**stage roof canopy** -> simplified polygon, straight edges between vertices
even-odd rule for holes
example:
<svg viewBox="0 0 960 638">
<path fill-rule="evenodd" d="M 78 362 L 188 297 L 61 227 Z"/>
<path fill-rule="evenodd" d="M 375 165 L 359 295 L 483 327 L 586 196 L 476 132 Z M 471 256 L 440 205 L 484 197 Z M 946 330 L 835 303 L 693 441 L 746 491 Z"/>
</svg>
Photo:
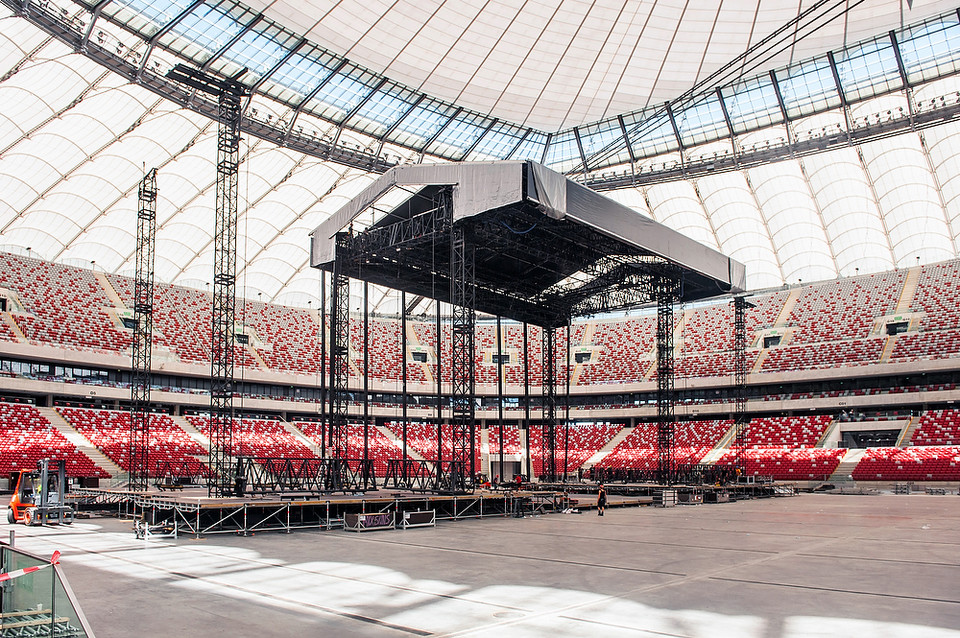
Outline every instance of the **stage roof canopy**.
<svg viewBox="0 0 960 638">
<path fill-rule="evenodd" d="M 686 301 L 745 290 L 744 265 L 533 161 L 402 166 L 392 169 L 339 209 L 312 233 L 311 265 L 331 271 L 337 258 L 342 260 L 347 276 L 445 302 L 451 302 L 451 226 L 463 226 L 467 245 L 473 248 L 477 311 L 542 325 L 561 325 L 570 317 L 627 308 L 651 301 L 650 276 L 668 272 L 680 282 L 676 300 Z M 376 205 L 398 190 L 410 193 L 406 200 L 385 210 Z M 372 208 L 372 224 L 360 230 L 353 225 Z M 346 232 L 349 236 L 338 243 L 337 235 Z"/>
</svg>

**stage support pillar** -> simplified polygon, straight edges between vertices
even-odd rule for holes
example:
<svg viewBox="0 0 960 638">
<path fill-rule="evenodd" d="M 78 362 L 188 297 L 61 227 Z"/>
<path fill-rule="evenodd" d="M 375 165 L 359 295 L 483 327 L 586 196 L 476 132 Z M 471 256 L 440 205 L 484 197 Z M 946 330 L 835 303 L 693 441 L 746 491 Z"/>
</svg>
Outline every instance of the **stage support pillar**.
<svg viewBox="0 0 960 638">
<path fill-rule="evenodd" d="M 542 327 L 542 427 L 541 450 L 542 464 L 541 475 L 544 481 L 552 482 L 557 479 L 556 457 L 557 413 L 556 363 L 555 350 L 556 328 L 552 327 Z"/>
<path fill-rule="evenodd" d="M 652 275 L 653 292 L 657 305 L 656 345 L 657 349 L 657 432 L 658 454 L 658 481 L 665 485 L 672 485 L 675 479 L 674 439 L 675 423 L 675 406 L 674 319 L 673 306 L 679 295 L 678 281 L 670 268 L 666 267 Z"/>
<path fill-rule="evenodd" d="M 132 348 L 131 421 L 129 451 L 129 471 L 128 484 L 129 490 L 147 490 L 149 478 L 149 462 L 148 453 L 151 395 L 151 379 L 154 271 L 156 238 L 156 204 L 157 196 L 156 169 L 150 169 L 143 178 L 139 187 L 139 203 L 137 229 L 136 266 L 134 297 L 134 315 L 135 325 Z"/>
<path fill-rule="evenodd" d="M 235 317 L 236 295 L 235 291 L 237 238 L 239 153 L 240 139 L 241 95 L 239 91 L 223 90 L 218 97 L 219 119 L 214 244 L 214 268 L 212 314 L 210 433 L 209 463 L 211 471 L 207 494 L 218 497 L 228 496 L 233 493 L 232 467 L 234 368 Z"/>
<path fill-rule="evenodd" d="M 474 248 L 468 240 L 463 225 L 451 223 L 450 278 L 452 310 L 451 378 L 452 420 L 452 458 L 449 466 L 447 486 L 451 492 L 456 493 L 473 489 L 476 474 L 475 459 L 475 377 L 474 340 L 475 318 L 475 277 Z"/>
<path fill-rule="evenodd" d="M 744 452 L 746 448 L 746 441 L 748 420 L 746 412 L 747 397 L 746 392 L 746 362 L 745 358 L 746 344 L 745 313 L 748 303 L 743 295 L 734 297 L 734 333 L 733 337 L 734 357 L 734 386 L 735 408 L 734 413 L 735 433 L 734 444 L 736 456 L 735 461 L 735 469 L 742 474 L 745 470 L 744 465 Z"/>
<path fill-rule="evenodd" d="M 337 252 L 332 277 L 329 348 L 330 348 L 329 404 L 327 457 L 332 461 L 328 466 L 328 489 L 334 491 L 341 489 L 345 479 L 344 467 L 346 455 L 349 395 L 349 279 L 344 270 L 344 253 L 348 248 L 349 233 L 342 232 L 337 234 Z"/>
</svg>

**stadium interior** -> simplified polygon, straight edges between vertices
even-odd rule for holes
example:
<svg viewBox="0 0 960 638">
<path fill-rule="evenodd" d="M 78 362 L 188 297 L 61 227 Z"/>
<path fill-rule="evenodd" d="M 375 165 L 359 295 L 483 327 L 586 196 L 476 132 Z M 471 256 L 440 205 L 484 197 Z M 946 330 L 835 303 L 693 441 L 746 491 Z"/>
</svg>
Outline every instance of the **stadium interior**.
<svg viewBox="0 0 960 638">
<path fill-rule="evenodd" d="M 46 460 L 64 461 L 70 489 L 111 516 L 42 529 L 10 523 L 0 574 L 64 554 L 45 575 L 80 612 L 0 595 L 0 636 L 160 635 L 165 629 L 254 636 L 313 631 L 363 635 L 628 635 L 782 637 L 867 635 L 960 637 L 960 553 L 960 213 L 960 7 L 942 0 L 530 1 L 0 0 L 0 491 L 15 492 L 19 475 Z M 433 246 L 410 288 L 384 286 L 373 274 L 407 267 L 392 251 L 361 255 L 348 282 L 337 260 L 316 260 L 320 231 L 336 224 L 338 260 L 349 238 L 360 244 L 387 228 L 441 217 L 462 191 L 427 181 L 369 195 L 378 184 L 418 170 L 474 162 L 521 165 L 541 223 L 489 222 L 516 244 L 478 246 L 495 276 L 518 244 L 532 265 L 510 285 L 559 273 L 571 250 L 522 243 L 556 230 L 565 212 L 532 176 L 546 174 L 635 215 L 635 226 L 681 235 L 699 250 L 729 260 L 729 285 L 708 290 L 685 269 L 665 302 L 654 275 L 628 275 L 611 284 L 642 294 L 537 326 L 537 312 L 492 314 L 464 304 L 455 266 L 459 212 L 450 213 L 450 246 Z M 349 535 L 358 517 L 391 511 L 391 529 L 415 506 L 436 510 L 433 529 Z M 602 260 L 552 279 L 546 293 L 617 271 Z M 680 262 L 665 255 L 609 255 L 620 267 Z M 486 279 L 471 292 L 486 303 L 508 293 Z M 606 519 L 595 516 L 599 485 L 608 490 Z M 477 199 L 504 195 L 490 186 Z"/>
</svg>

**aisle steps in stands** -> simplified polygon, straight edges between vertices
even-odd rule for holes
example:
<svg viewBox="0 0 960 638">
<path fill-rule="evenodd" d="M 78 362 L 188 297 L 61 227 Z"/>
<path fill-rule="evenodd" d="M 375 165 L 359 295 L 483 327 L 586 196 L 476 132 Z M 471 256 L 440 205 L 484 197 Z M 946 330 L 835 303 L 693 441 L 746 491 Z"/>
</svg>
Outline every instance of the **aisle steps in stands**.
<svg viewBox="0 0 960 638">
<path fill-rule="evenodd" d="M 765 348 L 760 351 L 754 364 L 749 373 L 750 374 L 755 374 L 760 372 L 763 365 L 769 354 L 770 350 Z"/>
<path fill-rule="evenodd" d="M 850 481 L 852 473 L 866 452 L 866 449 L 848 449 L 845 454 L 841 459 L 839 464 L 829 478 L 829 482 L 839 482 Z"/>
<path fill-rule="evenodd" d="M 825 429 L 819 440 L 817 442 L 815 447 L 837 447 L 837 445 L 828 445 L 832 441 L 838 441 L 842 439 L 839 433 L 841 422 L 835 418 Z"/>
<path fill-rule="evenodd" d="M 713 452 L 724 452 L 732 446 L 736 433 L 736 426 L 734 423 L 718 441 L 707 457 L 711 457 Z"/>
<path fill-rule="evenodd" d="M 115 306 L 117 309 L 128 309 L 125 303 L 111 283 L 104 272 L 96 271 L 94 273 L 95 278 L 103 289 L 107 296 Z"/>
<path fill-rule="evenodd" d="M 407 346 L 420 346 L 422 345 L 416 331 L 414 322 L 408 320 L 407 325 Z M 434 387 L 436 381 L 431 369 L 431 364 L 428 362 L 418 363 L 422 370 L 427 383 Z M 409 352 L 403 354 L 408 357 Z M 409 366 L 412 362 L 408 361 Z"/>
<path fill-rule="evenodd" d="M 208 438 L 205 436 L 196 428 L 183 416 L 171 416 L 172 420 L 204 449 L 209 450 L 210 443 Z M 206 458 L 201 458 L 202 461 L 206 462 Z"/>
<path fill-rule="evenodd" d="M 713 465 L 729 451 L 726 447 L 721 447 L 719 445 L 706 453 L 699 463 L 705 465 Z"/>
<path fill-rule="evenodd" d="M 898 337 L 897 335 L 887 336 L 880 356 L 879 361 L 883 363 L 889 362 L 891 356 L 897 341 Z"/>
<path fill-rule="evenodd" d="M 403 441 L 393 433 L 389 428 L 382 426 L 375 426 L 377 430 L 399 449 L 403 450 Z M 408 437 L 407 456 L 412 459 L 421 461 L 426 460 L 413 446 L 409 444 L 409 439 Z"/>
<path fill-rule="evenodd" d="M 773 325 L 775 327 L 784 327 L 787 325 L 787 321 L 798 301 L 803 291 L 803 287 L 797 287 L 792 289 Z"/>
<path fill-rule="evenodd" d="M 575 349 L 576 346 L 589 346 L 592 344 L 594 335 L 596 330 L 596 324 L 593 322 L 589 322 L 584 325 L 583 334 L 579 344 L 573 344 Z M 584 364 L 580 363 L 575 363 L 571 379 L 571 384 L 576 387 L 579 383 L 579 380 L 584 368 Z"/>
<path fill-rule="evenodd" d="M 253 345 L 247 344 L 249 345 L 244 346 L 246 350 L 253 360 L 256 361 L 257 365 L 268 372 L 270 368 Z"/>
<path fill-rule="evenodd" d="M 584 461 L 583 466 L 584 471 L 588 470 L 601 462 L 625 439 L 633 432 L 634 427 L 623 427 L 617 434 L 592 456 Z"/>
<path fill-rule="evenodd" d="M 105 470 L 115 479 L 125 476 L 126 472 L 120 468 L 66 421 L 54 408 L 38 407 L 37 409 L 50 423 L 56 429 L 79 450 L 93 461 L 96 465 Z"/>
<path fill-rule="evenodd" d="M 683 337 L 684 330 L 694 310 L 687 309 L 680 315 L 678 320 L 676 315 L 674 315 L 675 320 L 673 337 L 674 349 L 674 357 L 678 358 L 682 356 L 684 342 Z M 646 357 L 640 357 L 651 361 L 641 380 L 654 380 L 657 369 L 657 347 L 655 339 L 651 348 Z"/>
<path fill-rule="evenodd" d="M 12 314 L 8 312 L 1 313 L 5 322 L 20 342 L 26 342 L 28 340 L 15 320 Z"/>
<path fill-rule="evenodd" d="M 897 440 L 896 447 L 906 447 L 910 445 L 913 435 L 921 421 L 920 417 L 911 417 L 906 425 L 902 430 L 900 435 Z"/>
<path fill-rule="evenodd" d="M 911 307 L 918 285 L 921 268 L 917 267 L 909 268 L 895 311 L 895 314 L 911 312 Z"/>
<path fill-rule="evenodd" d="M 309 448 L 316 457 L 321 457 L 321 451 L 319 446 L 306 436 L 292 423 L 279 419 L 278 422 L 288 433 L 304 445 Z"/>
</svg>

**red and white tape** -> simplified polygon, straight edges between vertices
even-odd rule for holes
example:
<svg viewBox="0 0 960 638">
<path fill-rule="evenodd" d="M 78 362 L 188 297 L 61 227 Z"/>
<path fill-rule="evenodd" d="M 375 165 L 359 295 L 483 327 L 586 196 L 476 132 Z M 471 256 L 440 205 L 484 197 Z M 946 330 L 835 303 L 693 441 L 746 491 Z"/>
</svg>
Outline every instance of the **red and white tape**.
<svg viewBox="0 0 960 638">
<path fill-rule="evenodd" d="M 28 574 L 32 573 L 59 563 L 60 551 L 55 551 L 51 557 L 50 563 L 45 565 L 29 567 L 22 569 L 0 574 L 0 582 L 11 580 Z"/>
</svg>

